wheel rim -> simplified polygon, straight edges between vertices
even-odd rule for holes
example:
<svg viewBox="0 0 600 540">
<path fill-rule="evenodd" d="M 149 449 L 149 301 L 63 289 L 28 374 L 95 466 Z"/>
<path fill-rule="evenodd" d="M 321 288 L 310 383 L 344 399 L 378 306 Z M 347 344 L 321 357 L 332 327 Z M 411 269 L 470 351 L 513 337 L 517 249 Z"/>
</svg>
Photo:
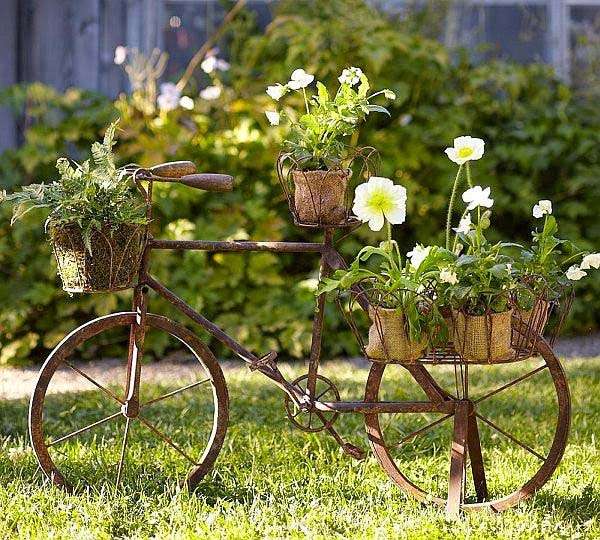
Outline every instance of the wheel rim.
<svg viewBox="0 0 600 540">
<path fill-rule="evenodd" d="M 493 433 L 500 439 L 510 440 L 513 446 L 526 454 L 533 452 L 539 454 L 536 458 L 532 453 L 531 458 L 539 463 L 535 472 L 515 489 L 500 495 L 496 493 L 483 501 L 477 487 L 477 495 L 474 502 L 460 502 L 460 507 L 466 510 L 483 510 L 501 511 L 516 504 L 542 487 L 549 479 L 561 460 L 566 445 L 570 420 L 570 397 L 564 372 L 562 367 L 546 343 L 540 340 L 536 346 L 543 363 L 535 369 L 526 371 L 525 375 L 512 379 L 512 384 L 498 384 L 494 391 L 484 392 L 471 399 L 473 407 L 479 434 L 484 428 Z M 550 374 L 556 409 L 556 423 L 547 453 L 541 454 L 518 437 L 516 443 L 509 439 L 511 432 L 480 412 L 481 405 L 510 390 L 517 388 L 526 380 L 535 380 L 536 374 L 546 372 Z M 382 427 L 381 414 L 364 415 L 368 437 L 374 452 L 380 464 L 391 479 L 405 491 L 423 502 L 432 502 L 439 505 L 448 505 L 448 497 L 424 489 L 421 482 L 412 477 L 409 469 L 402 470 L 398 463 L 402 459 L 393 457 L 399 443 L 390 444 Z M 373 364 L 367 381 L 365 401 L 378 401 L 386 368 L 386 364 Z M 413 437 L 407 437 L 407 443 L 443 427 L 446 422 L 451 424 L 445 428 L 452 432 L 453 415 L 440 415 L 436 420 L 422 427 L 427 429 Z M 485 474 L 490 474 L 486 457 L 492 453 L 482 445 L 483 460 L 480 462 Z M 469 471 L 474 485 L 480 477 L 481 471 Z M 470 461 L 469 466 L 477 468 L 477 459 Z M 520 447 L 519 443 L 525 444 L 529 450 Z M 446 448 L 448 459 L 451 453 Z M 473 455 L 477 454 L 475 445 Z M 485 370 L 487 366 L 479 368 Z"/>
<path fill-rule="evenodd" d="M 126 329 L 134 323 L 136 315 L 130 311 L 101 317 L 83 325 L 65 337 L 52 352 L 42 367 L 30 402 L 29 419 L 30 438 L 39 463 L 46 476 L 55 484 L 70 492 L 74 487 L 67 473 L 59 467 L 48 450 L 52 449 L 54 454 L 61 454 L 59 447 L 64 444 L 81 444 L 80 439 L 92 434 L 91 444 L 97 445 L 95 431 L 103 429 L 120 418 L 124 418 L 117 455 L 119 460 L 115 465 L 115 475 L 112 479 L 119 486 L 127 459 L 128 443 L 132 436 L 131 429 L 135 423 L 137 429 L 146 431 L 141 436 L 145 442 L 151 435 L 172 451 L 191 462 L 186 473 L 185 484 L 192 490 L 211 468 L 223 444 L 228 422 L 228 393 L 222 372 L 213 354 L 194 334 L 184 327 L 164 317 L 147 314 L 147 328 L 167 333 L 178 341 L 195 357 L 202 372 L 206 374 L 204 379 L 180 388 L 175 392 L 171 391 L 142 401 L 143 413 L 133 422 L 122 414 L 120 407 L 123 401 L 109 385 L 101 384 L 79 367 L 68 360 L 78 348 L 93 338 L 113 329 Z M 88 381 L 104 400 L 115 405 L 116 410 L 107 416 L 85 425 L 85 429 L 72 430 L 59 437 L 47 438 L 46 427 L 56 425 L 46 406 L 48 388 L 58 368 L 66 365 Z M 161 408 L 174 405 L 176 399 L 190 398 L 192 391 L 204 388 L 212 401 L 212 420 L 207 420 L 206 425 L 211 427 L 204 450 L 197 460 L 164 433 L 161 425 L 157 425 L 153 413 L 158 416 L 160 422 Z M 85 477 L 79 477 L 78 482 L 85 481 Z M 161 461 L 161 465 L 166 471 L 166 466 Z"/>
</svg>

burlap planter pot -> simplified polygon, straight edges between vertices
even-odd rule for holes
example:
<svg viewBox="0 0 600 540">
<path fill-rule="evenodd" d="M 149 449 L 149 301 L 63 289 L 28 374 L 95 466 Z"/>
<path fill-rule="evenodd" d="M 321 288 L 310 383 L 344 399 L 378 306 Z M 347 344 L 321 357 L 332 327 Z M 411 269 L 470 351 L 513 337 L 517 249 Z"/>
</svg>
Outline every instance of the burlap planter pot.
<svg viewBox="0 0 600 540">
<path fill-rule="evenodd" d="M 456 350 L 466 362 L 490 363 L 507 361 L 516 355 L 511 345 L 512 331 L 512 309 L 501 313 L 494 313 L 478 316 L 466 315 L 459 311 L 453 311 L 454 331 L 454 345 Z"/>
<path fill-rule="evenodd" d="M 295 187 L 294 194 L 294 204 L 297 220 L 302 223 L 325 225 L 334 225 L 344 223 L 348 217 L 347 191 L 350 174 L 349 170 L 323 170 L 307 171 L 293 170 L 292 176 Z"/>
<path fill-rule="evenodd" d="M 372 322 L 369 331 L 368 342 L 365 351 L 370 360 L 378 362 L 384 362 L 396 361 L 406 363 L 413 363 L 422 356 L 427 347 L 427 338 L 418 343 L 409 339 L 405 327 L 405 316 L 397 310 L 374 306 L 369 306 L 369 316 Z"/>
<path fill-rule="evenodd" d="M 130 288 L 135 285 L 146 240 L 146 225 L 118 224 L 114 228 L 105 223 L 100 230 L 94 229 L 91 234 L 91 254 L 85 247 L 81 229 L 76 223 L 58 226 L 51 226 L 50 233 L 52 244 L 64 290 L 71 293 L 113 291 Z"/>
</svg>

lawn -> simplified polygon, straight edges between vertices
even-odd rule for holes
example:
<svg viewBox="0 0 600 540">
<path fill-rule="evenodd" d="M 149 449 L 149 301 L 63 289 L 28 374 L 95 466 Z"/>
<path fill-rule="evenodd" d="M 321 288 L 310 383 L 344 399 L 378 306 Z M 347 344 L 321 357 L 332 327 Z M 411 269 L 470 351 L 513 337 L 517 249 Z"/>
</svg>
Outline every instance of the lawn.
<svg viewBox="0 0 600 540">
<path fill-rule="evenodd" d="M 104 426 L 89 439 L 89 447 L 71 440 L 64 445 L 65 464 L 87 467 L 95 483 L 92 488 L 80 488 L 70 496 L 48 485 L 38 470 L 26 436 L 27 400 L 12 400 L 1 404 L 0 505 L 0 537 L 36 538 L 164 538 L 472 538 L 600 538 L 600 462 L 597 439 L 600 434 L 600 362 L 596 360 L 566 361 L 573 402 L 571 439 L 564 458 L 553 478 L 534 498 L 502 514 L 470 513 L 458 521 L 446 521 L 443 510 L 424 506 L 411 499 L 389 480 L 371 454 L 360 463 L 345 456 L 329 435 L 305 433 L 292 429 L 283 412 L 282 393 L 259 375 L 238 367 L 226 370 L 230 396 L 230 429 L 214 470 L 193 494 L 178 489 L 173 476 L 181 473 L 179 455 L 151 440 L 143 429 L 132 429 L 130 451 L 123 483 L 119 491 L 102 479 L 98 448 L 113 442 L 117 453 L 123 425 Z M 504 426 L 511 422 L 522 439 L 542 448 L 552 430 L 552 401 L 545 387 L 534 377 L 489 401 L 487 413 Z M 436 474 L 444 477 L 447 466 L 447 439 L 451 424 L 444 424 L 403 449 L 402 463 L 427 485 L 435 485 Z M 170 428 L 177 441 L 191 450 L 201 442 L 207 427 L 201 416 L 203 404 L 184 396 L 177 402 L 156 407 L 155 423 Z M 489 472 L 490 490 L 502 490 L 531 466 L 525 451 L 508 449 L 503 438 L 482 428 L 485 462 L 496 466 Z M 325 364 L 324 372 L 338 382 L 342 396 L 360 398 L 368 369 L 341 362 Z M 84 407 L 101 405 L 96 394 L 86 393 L 57 396 L 51 404 L 57 418 L 88 420 Z M 473 393 L 479 385 L 499 386 L 523 366 L 486 368 L 473 376 Z M 345 415 L 336 424 L 352 442 L 367 447 L 360 416 Z M 408 377 L 400 375 L 387 383 L 386 393 L 411 397 L 414 393 Z M 393 428 L 400 433 L 430 419 L 424 415 Z M 302 365 L 283 367 L 287 376 L 302 374 Z M 165 389 L 156 383 L 144 391 L 157 395 Z M 451 380 L 447 370 L 439 376 Z"/>
</svg>

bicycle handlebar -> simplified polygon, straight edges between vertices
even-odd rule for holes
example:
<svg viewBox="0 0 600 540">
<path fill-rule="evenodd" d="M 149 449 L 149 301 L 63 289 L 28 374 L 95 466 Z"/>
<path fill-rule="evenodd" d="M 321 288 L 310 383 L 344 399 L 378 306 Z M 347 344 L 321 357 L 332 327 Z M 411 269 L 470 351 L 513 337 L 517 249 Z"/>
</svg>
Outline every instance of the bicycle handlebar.
<svg viewBox="0 0 600 540">
<path fill-rule="evenodd" d="M 233 190 L 233 177 L 229 175 L 210 173 L 196 173 L 196 166 L 191 161 L 178 161 L 165 163 L 147 169 L 151 176 L 147 178 L 156 181 L 172 182 L 179 183 L 194 188 L 214 192 L 227 192 Z"/>
</svg>

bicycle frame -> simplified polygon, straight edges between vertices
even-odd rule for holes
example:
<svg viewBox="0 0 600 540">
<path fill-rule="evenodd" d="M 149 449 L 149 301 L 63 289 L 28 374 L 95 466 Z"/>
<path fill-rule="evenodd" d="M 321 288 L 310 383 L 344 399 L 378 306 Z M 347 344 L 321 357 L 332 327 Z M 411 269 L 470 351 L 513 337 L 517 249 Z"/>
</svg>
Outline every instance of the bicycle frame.
<svg viewBox="0 0 600 540">
<path fill-rule="evenodd" d="M 258 371 L 273 381 L 300 407 L 306 410 L 364 413 L 405 412 L 436 412 L 449 413 L 454 411 L 455 404 L 436 383 L 423 366 L 406 366 L 428 396 L 431 401 L 415 402 L 380 402 L 368 403 L 360 401 L 334 402 L 319 402 L 314 399 L 316 380 L 319 367 L 324 319 L 325 294 L 317 296 L 308 371 L 307 394 L 301 391 L 286 380 L 275 363 L 277 353 L 273 350 L 259 357 L 247 349 L 215 324 L 196 311 L 183 300 L 149 274 L 150 253 L 154 250 L 198 250 L 210 252 L 259 252 L 288 253 L 319 253 L 321 275 L 327 275 L 334 270 L 345 266 L 344 260 L 334 247 L 332 241 L 333 229 L 325 229 L 323 243 L 293 242 L 211 241 L 196 240 L 188 241 L 149 239 L 143 258 L 139 278 L 139 284 L 134 293 L 133 309 L 138 315 L 136 325 L 131 331 L 128 366 L 128 391 L 126 413 L 136 414 L 140 364 L 139 360 L 143 351 L 143 344 L 146 309 L 145 295 L 149 288 L 171 303 L 175 308 L 212 335 L 249 365 L 250 369 Z"/>
</svg>

